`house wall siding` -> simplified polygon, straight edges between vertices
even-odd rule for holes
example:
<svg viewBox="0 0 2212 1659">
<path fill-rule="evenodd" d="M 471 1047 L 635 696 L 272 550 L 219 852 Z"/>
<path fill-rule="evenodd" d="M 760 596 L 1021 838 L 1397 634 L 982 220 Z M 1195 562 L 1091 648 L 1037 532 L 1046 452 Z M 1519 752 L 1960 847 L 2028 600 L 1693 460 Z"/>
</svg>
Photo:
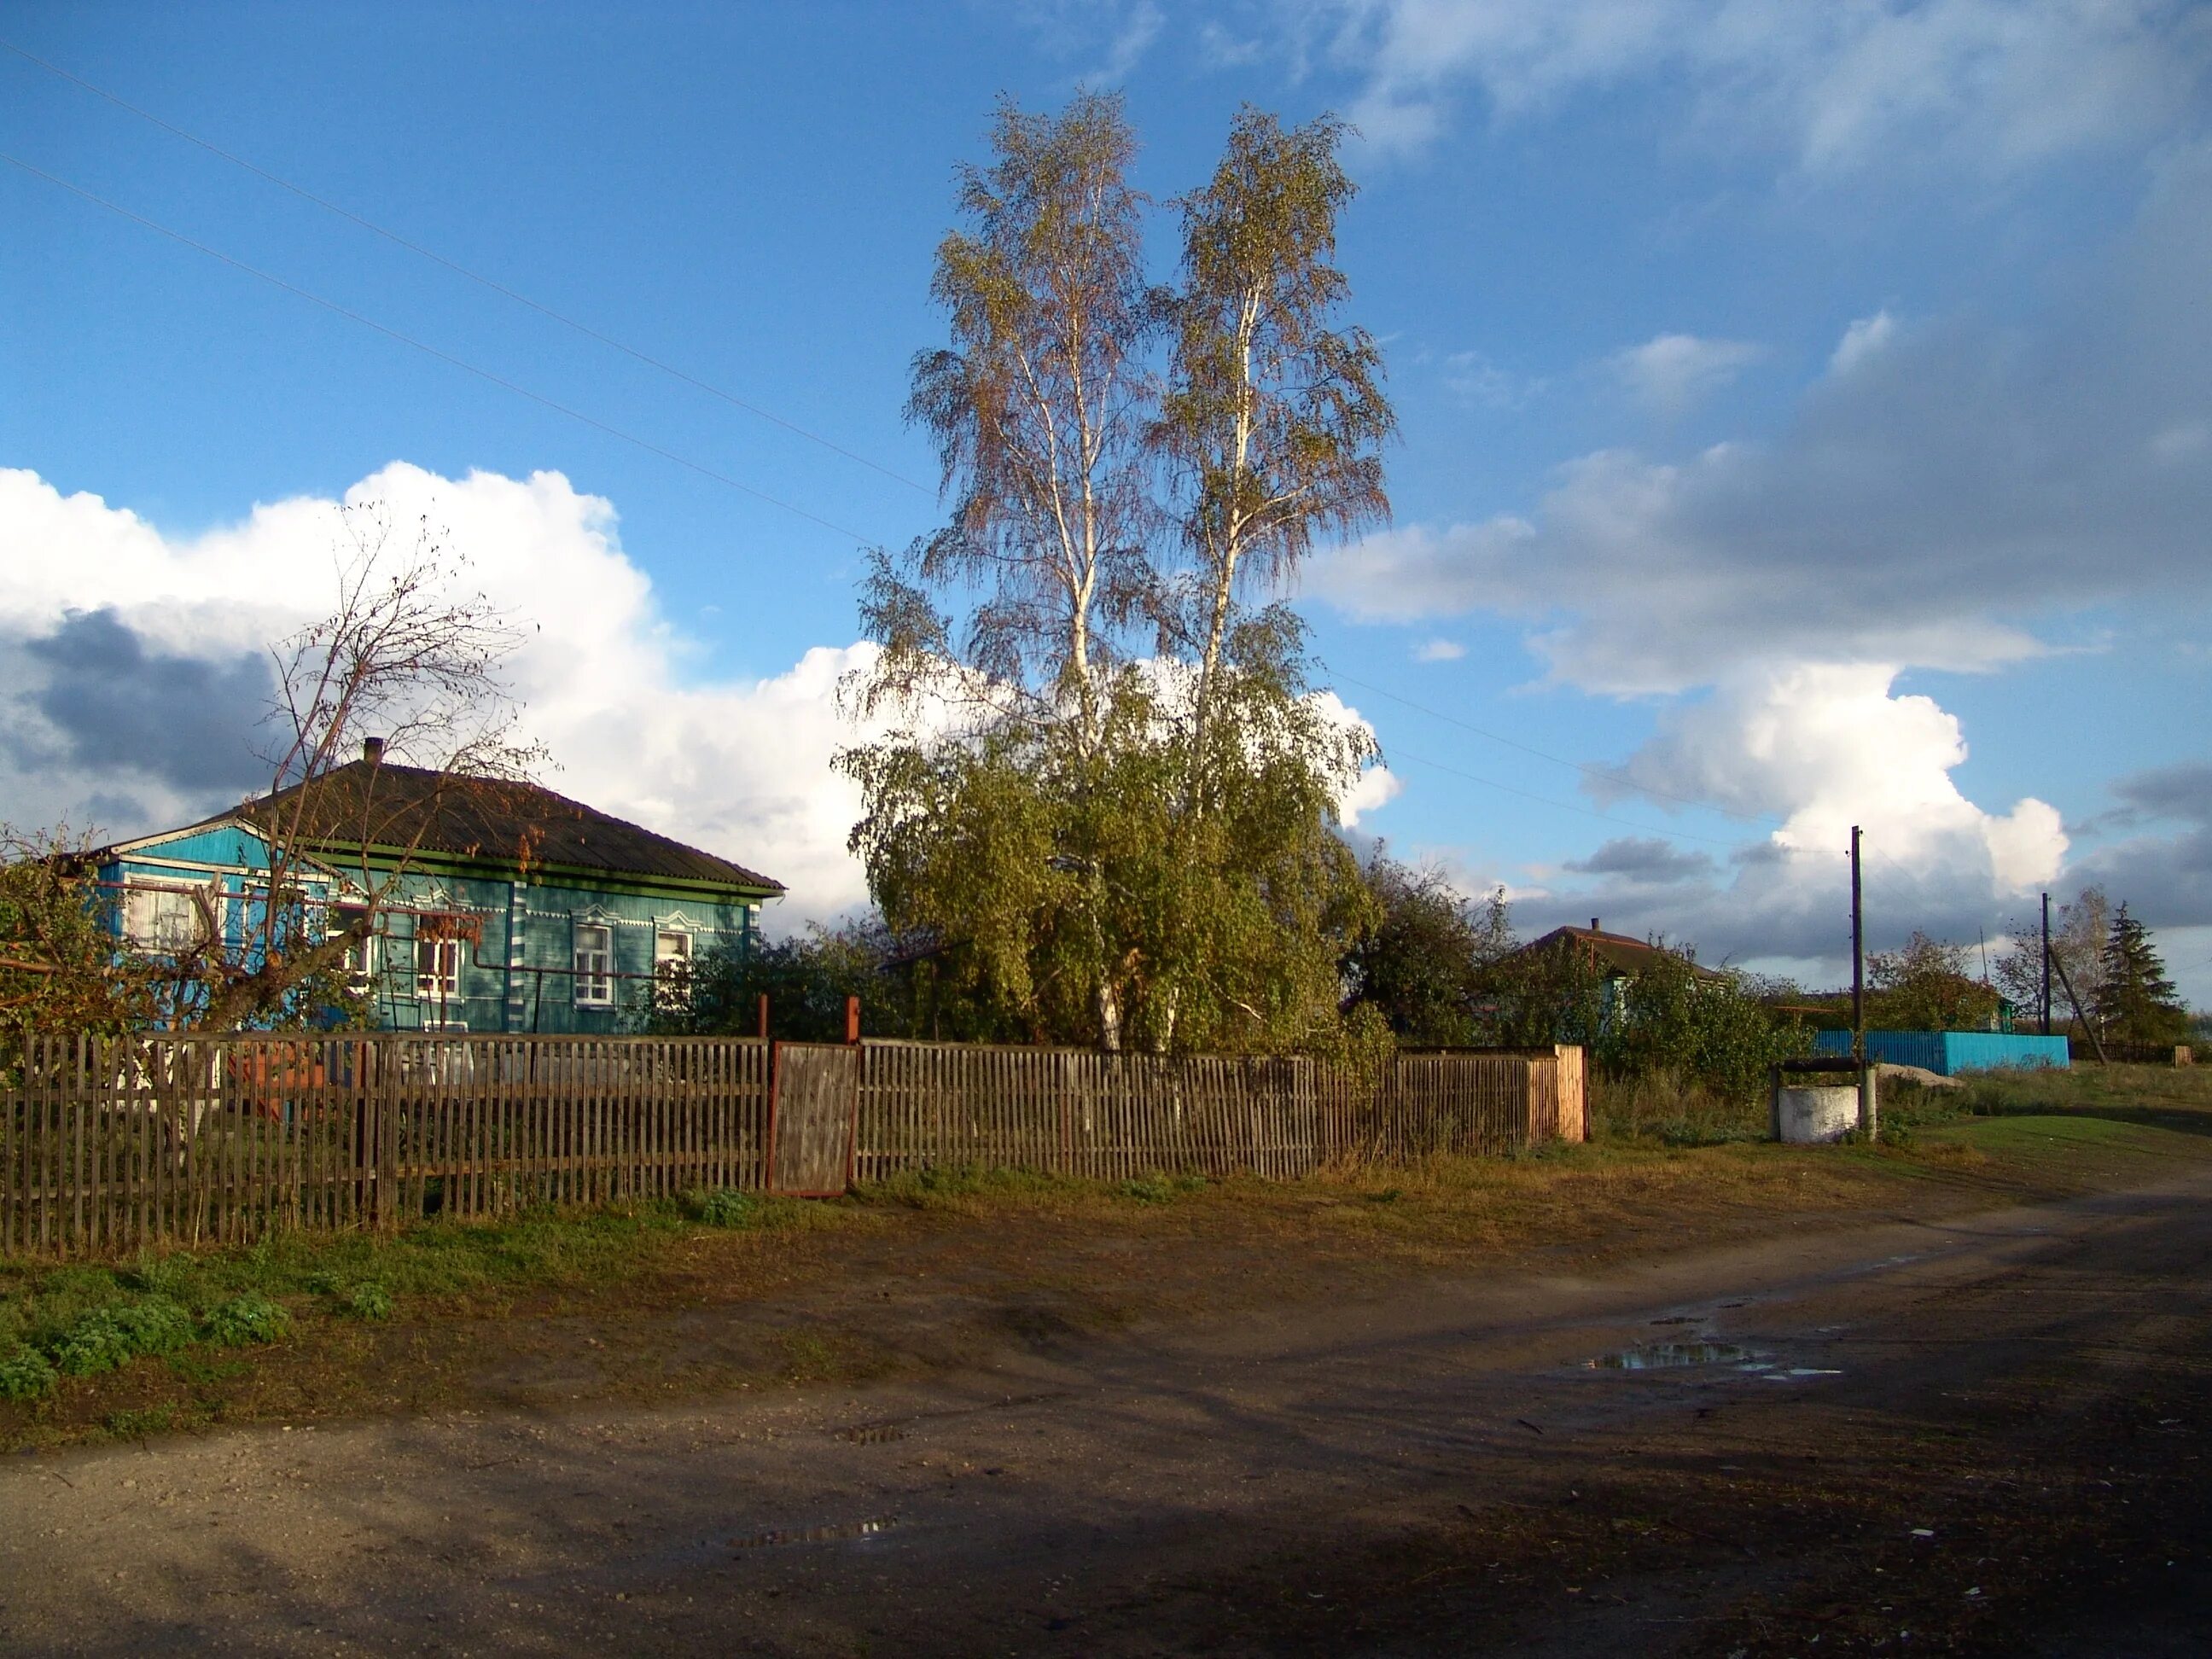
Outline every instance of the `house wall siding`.
<svg viewBox="0 0 2212 1659">
<path fill-rule="evenodd" d="M 478 1033 L 611 1034 L 637 1030 L 651 1010 L 656 936 L 664 930 L 686 933 L 695 958 L 714 951 L 750 948 L 757 900 L 741 892 L 704 892 L 629 875 L 611 876 L 607 885 L 550 872 L 538 880 L 516 880 L 511 868 L 408 870 L 388 898 L 367 986 L 373 1025 L 388 1030 L 462 1029 Z M 238 948 L 247 927 L 241 896 L 266 872 L 266 842 L 238 826 L 218 827 L 121 848 L 100 868 L 113 904 L 113 928 L 123 934 L 125 887 L 212 882 L 227 901 L 220 907 L 228 945 Z M 453 994 L 424 994 L 416 975 L 418 938 L 447 915 L 471 918 L 476 938 L 462 939 Z M 605 1005 L 580 1004 L 576 994 L 575 928 L 580 922 L 606 927 L 612 942 L 612 1000 Z M 304 883 L 320 897 L 329 878 L 303 874 Z"/>
<path fill-rule="evenodd" d="M 656 935 L 665 928 L 690 933 L 694 955 L 746 946 L 753 933 L 751 911 L 743 900 L 718 901 L 689 893 L 613 893 L 591 886 L 409 875 L 401 882 L 400 909 L 464 911 L 478 919 L 482 936 L 462 951 L 457 996 L 442 1001 L 418 994 L 414 975 L 415 934 L 428 918 L 406 913 L 390 915 L 375 990 L 377 1024 L 398 1030 L 465 1024 L 470 1031 L 608 1035 L 636 1029 L 650 1007 Z M 612 1002 L 603 1006 L 578 1002 L 574 930 L 580 922 L 608 927 L 612 945 Z"/>
</svg>

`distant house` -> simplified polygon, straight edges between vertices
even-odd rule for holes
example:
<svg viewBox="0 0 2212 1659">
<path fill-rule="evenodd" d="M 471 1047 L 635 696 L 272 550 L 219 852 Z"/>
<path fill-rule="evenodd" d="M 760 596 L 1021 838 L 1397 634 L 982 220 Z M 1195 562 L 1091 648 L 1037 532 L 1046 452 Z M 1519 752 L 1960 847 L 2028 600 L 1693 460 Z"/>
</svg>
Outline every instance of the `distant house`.
<svg viewBox="0 0 2212 1659">
<path fill-rule="evenodd" d="M 610 1033 L 632 1026 L 666 979 L 711 949 L 750 949 L 762 902 L 785 890 L 775 880 L 534 785 L 467 778 L 386 763 L 373 743 L 359 762 L 200 823 L 116 844 L 92 854 L 106 890 L 121 895 L 113 925 L 133 948 L 156 953 L 182 949 L 213 924 L 240 945 L 268 890 L 273 837 L 308 860 L 292 872 L 309 912 L 330 917 L 331 930 L 398 873 L 370 938 L 347 963 L 382 1029 L 485 1032 Z"/>
<path fill-rule="evenodd" d="M 1683 963 L 1695 979 L 1717 983 L 1727 981 L 1728 975 L 1684 960 L 1680 953 L 1646 940 L 1603 931 L 1596 917 L 1588 928 L 1562 927 L 1545 934 L 1508 956 L 1504 962 L 1541 969 L 1555 969 L 1572 963 L 1595 976 L 1602 988 L 1601 1018 L 1609 1019 L 1620 1006 L 1624 988 L 1663 957 Z"/>
<path fill-rule="evenodd" d="M 1513 957 L 1545 957 L 1569 951 L 1580 957 L 1600 976 L 1610 981 L 1634 980 L 1663 956 L 1680 960 L 1680 953 L 1646 940 L 1602 931 L 1598 918 L 1593 918 L 1588 929 L 1563 926 L 1513 952 Z M 1692 975 L 1713 981 L 1725 981 L 1727 975 L 1689 963 Z"/>
</svg>

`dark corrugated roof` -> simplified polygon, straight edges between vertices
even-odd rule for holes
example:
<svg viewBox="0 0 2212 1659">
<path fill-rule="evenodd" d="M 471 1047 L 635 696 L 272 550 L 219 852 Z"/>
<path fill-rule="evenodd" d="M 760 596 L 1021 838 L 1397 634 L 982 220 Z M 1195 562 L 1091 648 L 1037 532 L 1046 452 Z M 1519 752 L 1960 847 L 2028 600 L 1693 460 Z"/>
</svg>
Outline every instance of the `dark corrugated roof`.
<svg viewBox="0 0 2212 1659">
<path fill-rule="evenodd" d="M 282 834 L 295 811 L 304 810 L 301 832 L 305 841 L 325 847 L 369 845 L 644 878 L 665 878 L 781 892 L 783 884 L 730 861 L 696 849 L 531 783 L 464 776 L 383 762 L 374 764 L 363 760 L 340 766 L 308 784 L 295 786 L 207 821 L 240 816 Z"/>
<path fill-rule="evenodd" d="M 1646 941 L 1596 930 L 1563 926 L 1545 935 L 1515 954 L 1532 954 L 1561 949 L 1571 944 L 1583 950 L 1595 963 L 1631 979 L 1647 970 L 1656 958 L 1667 955 L 1680 955 Z M 1718 980 L 1726 976 L 1691 962 L 1692 973 L 1702 977 Z"/>
</svg>

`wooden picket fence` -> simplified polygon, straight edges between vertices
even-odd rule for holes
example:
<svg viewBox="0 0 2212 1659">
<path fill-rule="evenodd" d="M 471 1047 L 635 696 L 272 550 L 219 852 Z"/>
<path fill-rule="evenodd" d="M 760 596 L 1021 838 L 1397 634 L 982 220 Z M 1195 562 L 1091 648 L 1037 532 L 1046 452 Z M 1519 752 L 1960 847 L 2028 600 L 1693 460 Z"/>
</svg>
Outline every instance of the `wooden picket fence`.
<svg viewBox="0 0 2212 1659">
<path fill-rule="evenodd" d="M 835 1054 L 753 1039 L 355 1034 L 316 1037 L 259 1036 L 27 1038 L 0 1086 L 0 1255 L 91 1256 L 155 1245 L 244 1241 L 283 1229 L 392 1228 L 431 1215 L 471 1219 L 537 1206 L 600 1204 L 715 1188 L 777 1189 L 776 1135 L 830 1150 L 830 1190 L 933 1166 L 1003 1167 L 1105 1180 L 1157 1172 L 1295 1178 L 1328 1164 L 1496 1152 L 1585 1133 L 1581 1049 L 1403 1054 L 1381 1079 L 1356 1079 L 1302 1059 L 1118 1056 L 1078 1051 L 870 1041 L 831 1074 L 859 1080 L 843 1093 L 786 1089 L 780 1127 L 777 1078 Z M 802 1125 L 801 1110 L 833 1117 Z"/>
</svg>

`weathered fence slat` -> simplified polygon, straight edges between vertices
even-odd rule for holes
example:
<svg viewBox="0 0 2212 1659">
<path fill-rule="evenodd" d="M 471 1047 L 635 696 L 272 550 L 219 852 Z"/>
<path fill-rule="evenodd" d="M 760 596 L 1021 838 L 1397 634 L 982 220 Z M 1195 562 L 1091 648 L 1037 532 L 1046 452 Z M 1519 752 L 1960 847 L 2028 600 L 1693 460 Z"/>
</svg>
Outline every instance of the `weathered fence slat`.
<svg viewBox="0 0 2212 1659">
<path fill-rule="evenodd" d="M 770 1045 L 754 1038 L 463 1036 L 446 1035 L 27 1036 L 15 1073 L 0 1074 L 0 1254 L 66 1257 L 109 1254 L 166 1242 L 243 1242 L 281 1229 L 394 1228 L 434 1211 L 451 1220 L 499 1216 L 522 1207 L 659 1197 L 710 1185 L 763 1190 L 772 1181 Z M 1379 1077 L 1362 1079 L 1301 1058 L 1179 1057 L 872 1041 L 857 1055 L 859 1106 L 850 1139 L 854 1176 L 865 1183 L 938 1166 L 1000 1166 L 1112 1181 L 1154 1173 L 1297 1178 L 1331 1164 L 1494 1152 L 1587 1133 L 1586 1074 L 1580 1048 L 1401 1054 Z"/>
</svg>

